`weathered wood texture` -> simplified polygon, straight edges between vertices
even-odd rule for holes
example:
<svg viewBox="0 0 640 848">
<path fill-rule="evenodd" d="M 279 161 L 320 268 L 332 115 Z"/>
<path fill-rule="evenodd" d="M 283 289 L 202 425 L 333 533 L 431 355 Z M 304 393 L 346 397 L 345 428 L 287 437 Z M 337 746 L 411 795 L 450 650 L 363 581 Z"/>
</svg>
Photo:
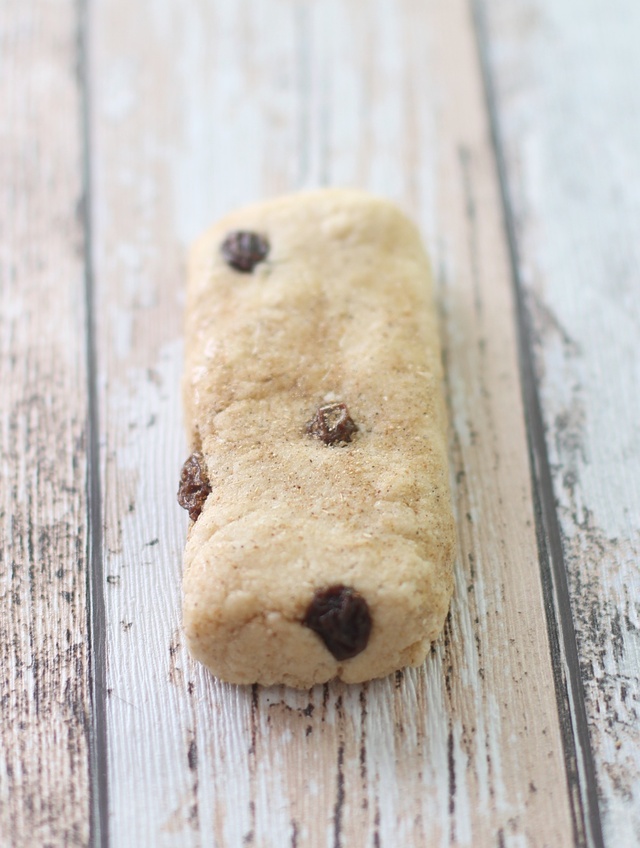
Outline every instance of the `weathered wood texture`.
<svg viewBox="0 0 640 848">
<path fill-rule="evenodd" d="M 0 844 L 9 846 L 59 846 L 86 844 L 89 837 L 89 777 L 88 754 L 89 703 L 86 583 L 86 427 L 87 415 L 82 200 L 81 100 L 77 75 L 76 2 L 2 0 L 0 16 L 0 477 Z"/>
<path fill-rule="evenodd" d="M 621 0 L 557 1 L 549 0 L 486 0 L 486 32 L 496 109 L 517 240 L 518 272 L 524 289 L 551 472 L 566 565 L 602 813 L 605 843 L 610 846 L 640 845 L 640 434 L 640 240 L 640 55 L 638 48 L 640 5 Z"/>
<path fill-rule="evenodd" d="M 568 845 L 583 828 L 567 787 L 538 563 L 516 345 L 511 283 L 496 174 L 469 7 L 465 1 L 437 2 L 329 0 L 323 3 L 189 0 L 180 4 L 94 0 L 91 20 L 94 205 L 99 375 L 104 486 L 109 832 L 113 845 L 368 845 Z M 460 536 L 457 589 L 449 625 L 424 668 L 361 687 L 330 685 L 307 692 L 233 687 L 218 683 L 188 659 L 180 634 L 180 560 L 186 525 L 173 500 L 185 444 L 180 422 L 181 318 L 185 250 L 190 240 L 216 216 L 243 202 L 318 183 L 357 185 L 395 198 L 419 221 L 432 252 L 441 300 L 452 429 L 451 454 Z"/>
</svg>

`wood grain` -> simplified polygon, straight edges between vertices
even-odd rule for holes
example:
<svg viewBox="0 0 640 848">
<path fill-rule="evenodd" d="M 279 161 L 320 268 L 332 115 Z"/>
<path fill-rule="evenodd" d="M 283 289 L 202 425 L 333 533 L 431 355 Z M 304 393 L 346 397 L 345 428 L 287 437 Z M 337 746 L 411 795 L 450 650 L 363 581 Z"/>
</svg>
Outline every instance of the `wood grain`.
<svg viewBox="0 0 640 848">
<path fill-rule="evenodd" d="M 640 298 L 638 294 L 640 203 L 637 187 L 640 181 L 640 57 L 637 50 L 640 8 L 623 0 L 555 3 L 548 0 L 486 0 L 486 27 L 496 109 L 517 247 L 517 271 L 524 291 L 550 471 L 557 508 L 561 549 L 567 574 L 606 845 L 640 845 L 640 579 L 637 565 L 640 558 L 640 355 Z"/>
<path fill-rule="evenodd" d="M 325 3 L 191 0 L 173 7 L 148 1 L 95 0 L 91 17 L 94 199 L 93 214 L 99 335 L 97 339 L 104 485 L 109 831 L 113 845 L 312 845 L 569 845 L 579 830 L 566 779 L 538 562 L 517 357 L 514 312 L 498 185 L 469 9 L 463 0 L 447 3 L 330 1 Z M 423 668 L 360 687 L 324 686 L 307 693 L 228 686 L 215 681 L 187 657 L 180 632 L 180 558 L 186 524 L 173 499 L 185 445 L 180 423 L 181 319 L 184 256 L 188 242 L 214 217 L 243 202 L 317 184 L 352 184 L 397 199 L 419 221 L 432 252 L 441 298 L 452 429 L 451 454 L 460 530 L 457 590 L 448 627 Z"/>
<path fill-rule="evenodd" d="M 86 552 L 87 535 L 86 456 L 87 435 L 86 350 L 84 278 L 81 99 L 77 74 L 77 25 L 75 1 L 7 0 L 0 6 L 1 103 L 0 144 L 0 452 L 2 487 L 0 494 L 0 737 L 0 844 L 15 846 L 87 845 L 89 837 L 89 661 L 87 631 Z"/>
</svg>

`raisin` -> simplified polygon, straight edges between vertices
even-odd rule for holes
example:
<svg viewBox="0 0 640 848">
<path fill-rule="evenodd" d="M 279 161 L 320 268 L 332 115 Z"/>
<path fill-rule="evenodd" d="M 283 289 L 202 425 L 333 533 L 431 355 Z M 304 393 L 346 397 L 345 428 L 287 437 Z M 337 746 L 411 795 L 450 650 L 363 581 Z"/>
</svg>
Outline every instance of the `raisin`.
<svg viewBox="0 0 640 848">
<path fill-rule="evenodd" d="M 306 611 L 303 623 L 319 635 L 327 648 L 338 661 L 354 657 L 365 649 L 369 639 L 372 623 L 367 602 L 361 595 L 352 588 L 341 585 L 335 585 L 316 591 Z"/>
<path fill-rule="evenodd" d="M 205 468 L 203 455 L 195 451 L 185 462 L 182 468 L 177 498 L 179 505 L 189 512 L 190 519 L 194 522 L 198 519 L 205 501 L 211 490 Z"/>
<path fill-rule="evenodd" d="M 270 244 L 264 236 L 250 231 L 232 231 L 226 237 L 221 246 L 221 252 L 226 262 L 235 269 L 244 273 L 251 273 L 255 266 L 266 258 L 270 249 Z"/>
<path fill-rule="evenodd" d="M 307 425 L 307 433 L 328 445 L 350 442 L 352 435 L 359 430 L 350 415 L 346 404 L 341 402 L 334 402 L 319 407 L 314 417 Z"/>
</svg>

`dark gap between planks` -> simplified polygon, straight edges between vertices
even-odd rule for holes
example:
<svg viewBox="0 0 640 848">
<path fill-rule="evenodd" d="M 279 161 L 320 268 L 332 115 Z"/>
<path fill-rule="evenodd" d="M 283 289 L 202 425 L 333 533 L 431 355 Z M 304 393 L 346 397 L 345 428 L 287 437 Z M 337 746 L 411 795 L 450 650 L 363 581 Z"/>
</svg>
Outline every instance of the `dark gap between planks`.
<svg viewBox="0 0 640 848">
<path fill-rule="evenodd" d="M 88 505 L 87 564 L 87 621 L 91 702 L 91 724 L 89 738 L 90 844 L 96 848 L 109 848 L 108 817 L 108 761 L 106 707 L 106 619 L 104 597 L 103 531 L 102 526 L 102 485 L 100 475 L 99 409 L 98 405 L 95 303 L 96 298 L 93 250 L 91 160 L 91 97 L 89 41 L 89 27 L 90 13 L 89 0 L 76 0 L 77 23 L 76 48 L 77 72 L 81 106 L 80 124 L 82 135 L 82 173 L 83 192 L 81 209 L 84 239 L 86 347 L 88 411 L 87 430 L 87 497 Z"/>
</svg>

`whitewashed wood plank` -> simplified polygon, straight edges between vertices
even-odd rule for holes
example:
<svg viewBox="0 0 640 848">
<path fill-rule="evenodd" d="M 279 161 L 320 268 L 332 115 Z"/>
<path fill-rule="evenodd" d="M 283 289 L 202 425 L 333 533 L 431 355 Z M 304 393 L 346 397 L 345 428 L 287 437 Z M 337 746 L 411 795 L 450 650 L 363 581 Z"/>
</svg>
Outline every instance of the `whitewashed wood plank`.
<svg viewBox="0 0 640 848">
<path fill-rule="evenodd" d="M 548 0 L 485 0 L 489 55 L 517 240 L 520 279 L 525 291 L 548 454 L 568 576 L 606 845 L 640 845 L 640 577 L 637 566 L 640 559 L 640 332 L 640 194 L 640 54 L 637 49 L 640 7 L 625 0 L 553 3 Z"/>
<path fill-rule="evenodd" d="M 86 486 L 87 415 L 83 227 L 81 95 L 77 75 L 77 11 L 75 2 L 7 0 L 0 5 L 0 392 L 0 844 L 15 846 L 88 844 L 90 826 L 89 779 L 89 671 L 86 582 L 87 505 Z"/>
<path fill-rule="evenodd" d="M 573 831 L 539 573 L 518 369 L 508 258 L 470 14 L 466 3 L 374 2 L 184 2 L 179 8 L 145 1 L 96 0 L 92 14 L 94 210 L 106 530 L 105 543 L 108 681 L 110 835 L 114 844 L 309 846 L 426 844 L 433 845 L 570 845 Z M 431 248 L 440 289 L 453 429 L 451 451 L 460 529 L 460 557 L 451 620 L 424 668 L 359 687 L 332 684 L 309 692 L 229 686 L 215 681 L 187 657 L 180 634 L 180 558 L 186 525 L 173 500 L 185 448 L 180 419 L 182 273 L 187 244 L 211 219 L 240 203 L 307 185 L 357 184 L 397 199 L 419 221 Z"/>
</svg>

